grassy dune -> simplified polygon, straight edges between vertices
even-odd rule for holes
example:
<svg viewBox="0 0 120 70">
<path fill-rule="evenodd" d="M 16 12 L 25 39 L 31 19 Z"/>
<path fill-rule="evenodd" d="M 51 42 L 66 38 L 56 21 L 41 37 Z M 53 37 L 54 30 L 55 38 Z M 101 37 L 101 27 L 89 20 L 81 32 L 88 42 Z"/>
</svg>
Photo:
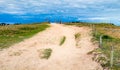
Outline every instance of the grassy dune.
<svg viewBox="0 0 120 70">
<path fill-rule="evenodd" d="M 102 36 L 103 42 L 102 47 L 95 50 L 93 51 L 97 52 L 102 53 L 100 57 L 96 59 L 99 61 L 97 62 L 101 62 L 101 65 L 105 68 L 109 68 L 113 69 L 114 70 L 120 70 L 120 26 L 116 26 L 112 24 L 108 24 L 102 23 L 98 24 L 92 23 L 91 24 L 87 23 L 74 23 L 70 24 L 66 24 L 69 25 L 75 25 L 79 27 L 83 26 L 87 26 L 92 28 L 93 30 L 93 39 L 94 43 L 96 40 L 98 44 L 99 42 L 101 34 L 103 37 Z M 110 66 L 110 60 L 111 56 L 110 55 L 111 51 L 111 47 L 112 45 L 114 49 L 114 53 L 113 56 L 114 54 L 113 61 L 113 67 L 111 68 Z M 103 56 L 104 55 L 106 56 Z"/>
<path fill-rule="evenodd" d="M 109 67 L 110 69 L 110 62 L 111 54 L 110 56 L 111 50 L 111 46 L 113 46 L 114 55 L 113 53 L 114 57 L 113 55 L 113 65 L 112 69 L 117 70 L 119 70 L 120 68 L 120 27 L 112 25 L 95 25 L 93 34 L 96 40 L 99 41 L 99 37 L 102 35 L 104 36 L 102 37 L 103 41 L 102 48 L 99 48 L 102 53 L 106 55 L 107 59 L 106 58 L 107 62 L 104 64 L 102 64 L 104 68 L 105 67 Z"/>
<path fill-rule="evenodd" d="M 6 48 L 12 45 L 13 44 L 21 41 L 32 36 L 37 33 L 44 30 L 50 26 L 46 24 L 24 24 L 22 25 L 14 25 L 0 26 L 0 48 Z"/>
</svg>

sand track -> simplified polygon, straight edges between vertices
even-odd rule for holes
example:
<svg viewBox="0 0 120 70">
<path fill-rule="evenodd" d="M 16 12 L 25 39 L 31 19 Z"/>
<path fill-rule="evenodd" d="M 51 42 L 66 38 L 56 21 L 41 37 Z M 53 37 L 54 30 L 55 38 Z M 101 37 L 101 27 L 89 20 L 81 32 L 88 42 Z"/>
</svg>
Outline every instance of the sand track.
<svg viewBox="0 0 120 70">
<path fill-rule="evenodd" d="M 91 40 L 92 36 L 90 35 L 91 31 L 91 29 L 87 27 L 78 27 L 80 28 L 73 26 L 68 26 L 56 24 L 51 24 L 51 27 L 44 31 L 37 34 L 31 38 L 29 39 L 24 40 L 24 41 L 14 45 L 7 49 L 0 51 L 0 70 L 95 70 L 98 68 L 101 70 L 101 68 L 97 62 L 92 61 L 92 55 L 87 55 L 88 52 L 93 50 L 96 46 L 92 44 Z M 52 53 L 52 54 L 48 60 L 44 59 L 41 59 L 39 56 L 39 50 L 43 49 L 44 48 L 51 48 L 53 52 Z M 81 35 L 80 41 L 78 42 L 78 46 L 76 46 L 75 36 L 74 38 L 75 33 L 80 33 Z M 64 44 L 61 46 L 59 45 L 60 41 L 60 39 L 64 36 L 66 36 L 66 40 Z"/>
</svg>

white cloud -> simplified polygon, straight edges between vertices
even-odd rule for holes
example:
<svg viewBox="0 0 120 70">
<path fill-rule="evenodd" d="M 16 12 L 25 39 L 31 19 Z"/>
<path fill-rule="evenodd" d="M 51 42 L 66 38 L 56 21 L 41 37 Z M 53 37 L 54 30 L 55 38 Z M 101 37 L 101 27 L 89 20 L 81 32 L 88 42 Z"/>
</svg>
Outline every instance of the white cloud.
<svg viewBox="0 0 120 70">
<path fill-rule="evenodd" d="M 84 18 L 80 17 L 82 18 L 78 18 L 78 20 L 93 20 L 91 21 L 98 20 L 103 21 L 110 20 L 112 18 L 110 17 L 90 17 L 86 18 L 88 17 Z"/>
<path fill-rule="evenodd" d="M 115 8 L 111 7 L 110 9 L 111 4 L 115 5 L 119 3 L 119 0 L 113 0 L 115 1 L 111 0 L 27 0 L 29 1 L 23 0 L 0 0 L 0 13 L 15 14 L 33 14 L 48 13 L 69 13 L 69 12 L 73 13 L 71 12 L 76 13 L 81 13 L 82 11 L 82 13 L 86 12 L 84 13 L 88 12 L 86 13 L 92 12 L 96 12 L 100 13 L 103 12 L 104 14 L 104 11 L 110 12 L 111 8 L 114 12 L 115 11 L 117 10 L 115 9 L 119 9 L 119 10 L 116 11 L 119 11 L 120 11 L 120 8 Z M 92 10 L 96 10 L 97 11 L 92 11 Z"/>
<path fill-rule="evenodd" d="M 91 18 L 87 18 L 90 20 L 108 20 L 110 18 L 104 17 L 95 17 Z"/>
<path fill-rule="evenodd" d="M 30 16 L 23 15 L 19 16 L 14 16 L 15 18 L 19 18 L 26 19 L 33 18 L 35 16 Z"/>
</svg>

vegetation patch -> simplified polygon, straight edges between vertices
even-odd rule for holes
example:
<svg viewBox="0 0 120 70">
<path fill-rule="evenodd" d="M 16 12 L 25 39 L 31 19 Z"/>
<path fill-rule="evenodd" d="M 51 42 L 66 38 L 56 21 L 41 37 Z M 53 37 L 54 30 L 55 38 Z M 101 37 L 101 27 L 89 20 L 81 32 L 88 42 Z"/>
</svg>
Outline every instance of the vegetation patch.
<svg viewBox="0 0 120 70">
<path fill-rule="evenodd" d="M 102 37 L 102 47 L 101 47 L 97 49 L 96 50 L 100 49 L 99 50 L 100 55 L 99 53 L 98 55 L 98 52 L 99 51 L 94 51 L 95 54 L 97 54 L 94 58 L 96 60 L 98 61 L 96 62 L 99 62 L 103 68 L 107 69 L 118 70 L 120 69 L 120 63 L 119 65 L 120 61 L 119 63 L 120 59 L 120 42 L 119 44 L 120 40 L 119 36 L 115 36 L 117 35 L 114 33 L 118 31 L 119 32 L 119 28 L 120 27 L 115 26 L 117 27 L 110 25 L 112 26 L 108 25 L 110 26 L 97 26 L 99 25 L 95 26 L 94 30 L 93 31 L 94 40 L 98 41 L 99 43 L 100 37 L 101 35 Z M 112 52 L 111 47 L 113 47 L 113 57 L 111 57 L 111 50 Z M 112 68 L 111 65 L 111 58 L 113 58 L 112 63 L 113 61 Z M 116 29 L 117 31 L 114 32 L 111 31 L 113 30 Z M 118 33 L 116 34 L 120 35 Z M 96 57 L 97 55 L 97 59 Z M 105 29 L 106 28 L 108 29 Z"/>
<path fill-rule="evenodd" d="M 75 39 L 79 39 L 81 35 L 80 33 L 76 33 L 75 35 Z"/>
<path fill-rule="evenodd" d="M 10 52 L 9 55 L 10 56 L 20 56 L 23 52 L 19 50 L 19 51 L 14 52 Z"/>
<path fill-rule="evenodd" d="M 80 39 L 81 34 L 79 33 L 77 33 L 73 36 L 75 36 L 76 44 L 77 47 L 78 45 L 78 43 Z"/>
<path fill-rule="evenodd" d="M 51 55 L 52 51 L 53 50 L 49 48 L 47 49 L 38 50 L 39 54 L 39 57 L 44 59 L 48 59 Z"/>
<path fill-rule="evenodd" d="M 9 47 L 10 46 L 15 43 L 22 41 L 27 38 L 29 38 L 35 34 L 39 32 L 44 30 L 50 26 L 46 24 L 22 24 L 20 25 L 12 25 L 0 26 L 0 49 Z"/>
<path fill-rule="evenodd" d="M 88 52 L 88 54 L 94 54 L 93 60 L 94 60 L 100 63 L 103 68 L 107 70 L 120 70 L 120 26 L 115 26 L 114 24 L 110 23 L 83 23 L 79 22 L 81 23 L 70 23 L 65 25 L 75 25 L 79 27 L 84 26 L 86 26 L 92 28 L 93 36 L 92 42 L 94 42 L 98 44 L 99 44 L 100 40 L 100 36 L 102 36 L 102 47 L 99 48 L 92 51 Z M 113 64 L 111 68 L 111 65 L 111 47 L 113 47 Z"/>
<path fill-rule="evenodd" d="M 63 36 L 60 41 L 60 45 L 59 43 L 60 46 L 63 45 L 66 39 L 66 38 L 67 37 Z"/>
</svg>

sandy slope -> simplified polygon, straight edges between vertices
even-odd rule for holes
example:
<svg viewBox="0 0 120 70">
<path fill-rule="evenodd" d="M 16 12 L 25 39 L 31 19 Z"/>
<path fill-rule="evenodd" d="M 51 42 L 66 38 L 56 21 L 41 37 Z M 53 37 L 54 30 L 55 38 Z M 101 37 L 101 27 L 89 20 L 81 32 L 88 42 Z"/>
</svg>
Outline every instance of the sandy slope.
<svg viewBox="0 0 120 70">
<path fill-rule="evenodd" d="M 101 70 L 99 64 L 93 61 L 92 62 L 92 57 L 91 55 L 87 55 L 87 53 L 95 48 L 95 47 L 91 42 L 90 29 L 86 27 L 80 27 L 80 28 L 72 26 L 68 26 L 56 24 L 51 24 L 51 27 L 44 31 L 39 33 L 31 38 L 23 41 L 23 42 L 16 44 L 9 48 L 4 50 L 0 51 L 0 70 L 95 70 L 98 68 Z M 42 59 L 38 56 L 40 55 L 38 51 L 44 48 L 50 48 L 53 50 L 52 54 L 48 60 L 44 59 Z M 77 32 L 81 33 L 81 37 L 78 46 L 76 46 L 76 43 L 74 35 L 75 33 L 79 33 Z M 60 40 L 63 36 L 66 36 L 66 40 L 64 44 L 61 46 L 59 46 Z"/>
</svg>

